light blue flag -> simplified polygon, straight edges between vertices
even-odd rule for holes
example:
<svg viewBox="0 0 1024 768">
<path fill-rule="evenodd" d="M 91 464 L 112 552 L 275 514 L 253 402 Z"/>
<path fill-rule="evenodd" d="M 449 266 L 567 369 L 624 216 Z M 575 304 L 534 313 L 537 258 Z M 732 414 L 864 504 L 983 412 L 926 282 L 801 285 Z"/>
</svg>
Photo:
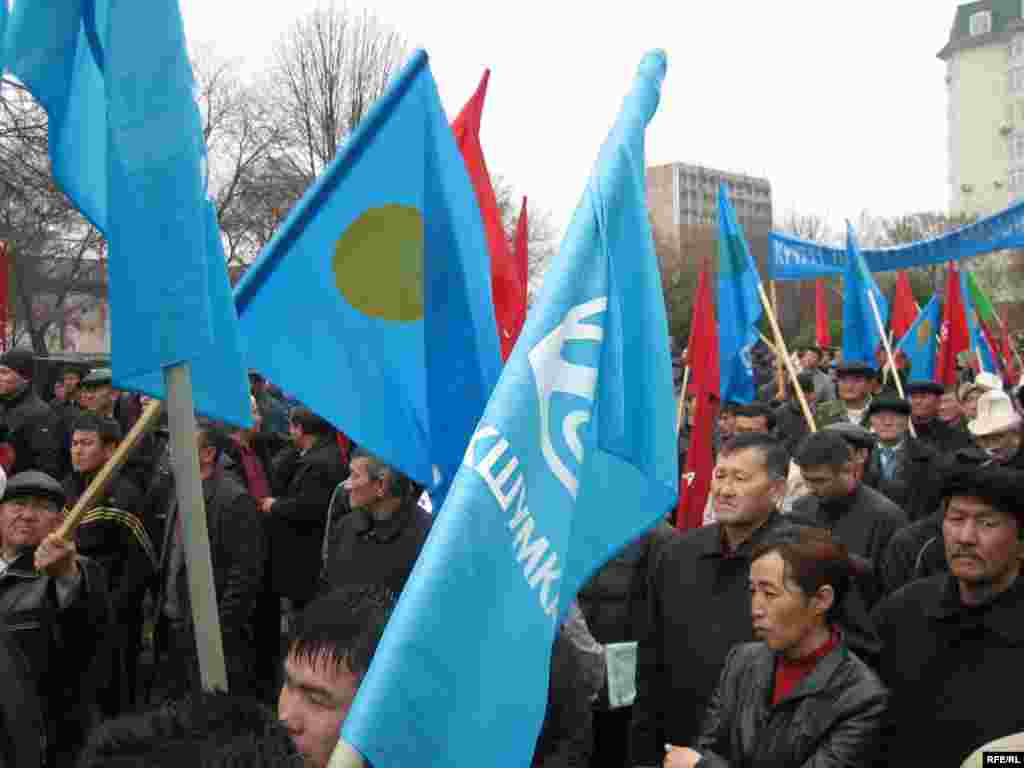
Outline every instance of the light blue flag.
<svg viewBox="0 0 1024 768">
<path fill-rule="evenodd" d="M 942 305 L 940 297 L 937 293 L 919 312 L 915 320 L 904 337 L 898 342 L 896 350 L 902 352 L 911 363 L 910 381 L 935 381 L 936 360 L 938 352 L 938 339 L 937 334 L 941 327 L 942 319 Z"/>
<path fill-rule="evenodd" d="M 722 182 L 719 191 L 719 254 L 717 296 L 717 311 L 719 330 L 720 376 L 720 395 L 723 402 L 750 403 L 756 398 L 756 391 L 751 352 L 759 337 L 758 326 L 763 312 L 758 289 L 760 278 L 728 195 L 727 186 Z"/>
<path fill-rule="evenodd" d="M 343 148 L 298 204 L 235 291 L 247 362 L 362 445 L 431 490 L 436 502 L 452 479 L 500 372 L 501 362 L 491 290 L 489 253 L 475 194 L 440 101 L 425 52 L 419 51 L 369 112 Z"/>
<path fill-rule="evenodd" d="M 231 362 L 232 370 L 241 370 L 243 357 L 240 337 L 231 288 L 225 268 L 226 262 L 216 208 L 211 201 L 206 206 L 207 265 L 215 345 L 211 345 L 192 363 L 194 396 L 197 411 L 206 416 L 244 426 L 252 422 L 249 409 L 249 384 L 247 375 L 214 375 L 226 359 Z M 161 371 L 128 378 L 120 378 L 115 369 L 112 383 L 116 388 L 145 393 L 159 399 L 166 399 L 165 381 Z M 243 406 L 247 409 L 244 414 L 237 410 Z"/>
<path fill-rule="evenodd" d="M 676 500 L 678 472 L 672 378 L 666 317 L 645 199 L 644 131 L 656 109 L 666 64 L 663 52 L 647 54 L 597 162 L 554 264 L 469 446 L 463 464 L 407 584 L 341 732 L 376 768 L 528 766 L 545 712 L 552 643 L 560 621 L 585 580 L 614 553 L 664 517 Z"/>
<path fill-rule="evenodd" d="M 50 152 L 55 179 L 81 212 L 106 236 L 109 246 L 112 364 L 115 379 L 124 383 L 158 374 L 163 366 L 191 362 L 196 405 L 209 414 L 241 425 L 251 424 L 246 373 L 240 357 L 233 356 L 230 328 L 227 339 L 215 337 L 215 326 L 226 320 L 232 328 L 237 322 L 229 310 L 211 306 L 227 280 L 226 265 L 212 263 L 207 218 L 206 148 L 177 0 L 61 0 L 57 2 L 17 2 L 4 40 L 8 66 L 48 111 Z M 235 378 L 231 386 L 223 386 L 225 378 Z"/>
<path fill-rule="evenodd" d="M 869 294 L 874 297 L 883 329 L 888 325 L 888 303 L 867 267 L 856 241 L 856 237 L 852 226 L 848 221 L 847 264 L 844 274 L 843 301 L 843 361 L 848 362 L 860 362 L 878 368 L 877 351 L 881 348 L 882 338 L 878 320 L 871 305 Z"/>
</svg>

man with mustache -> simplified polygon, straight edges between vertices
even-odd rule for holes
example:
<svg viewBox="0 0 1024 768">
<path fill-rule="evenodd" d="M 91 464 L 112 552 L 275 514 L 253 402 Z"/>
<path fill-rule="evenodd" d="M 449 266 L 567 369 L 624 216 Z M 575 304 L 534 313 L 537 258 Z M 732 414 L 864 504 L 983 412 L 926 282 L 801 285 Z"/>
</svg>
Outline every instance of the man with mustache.
<svg viewBox="0 0 1024 768">
<path fill-rule="evenodd" d="M 883 644 L 879 674 L 891 691 L 886 754 L 881 756 L 878 765 L 957 765 L 982 743 L 1024 730 L 1024 709 L 1019 704 L 1018 693 L 1024 686 L 1024 579 L 1020 578 L 1024 541 L 1024 472 L 993 464 L 982 467 L 962 466 L 948 473 L 943 493 L 942 540 L 950 571 L 912 582 L 880 603 L 873 616 L 876 630 Z"/>
</svg>

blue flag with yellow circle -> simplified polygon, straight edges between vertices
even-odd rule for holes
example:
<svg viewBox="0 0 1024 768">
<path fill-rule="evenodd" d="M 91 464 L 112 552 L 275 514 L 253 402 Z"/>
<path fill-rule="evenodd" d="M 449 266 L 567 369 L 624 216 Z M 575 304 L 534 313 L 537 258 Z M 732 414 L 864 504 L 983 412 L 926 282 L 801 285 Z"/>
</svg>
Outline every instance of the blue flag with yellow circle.
<svg viewBox="0 0 1024 768">
<path fill-rule="evenodd" d="M 489 251 L 475 194 L 438 96 L 425 51 L 418 51 L 297 205 L 236 289 L 235 296 L 248 363 L 364 447 L 426 487 L 448 487 L 500 372 L 501 362 L 491 290 Z"/>
</svg>

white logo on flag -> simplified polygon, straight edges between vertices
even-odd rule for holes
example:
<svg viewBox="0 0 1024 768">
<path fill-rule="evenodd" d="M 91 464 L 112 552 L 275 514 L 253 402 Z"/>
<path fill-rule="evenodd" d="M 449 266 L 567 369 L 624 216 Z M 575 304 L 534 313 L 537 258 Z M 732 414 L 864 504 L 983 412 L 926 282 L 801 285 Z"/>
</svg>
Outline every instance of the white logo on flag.
<svg viewBox="0 0 1024 768">
<path fill-rule="evenodd" d="M 567 362 L 563 356 L 563 346 L 568 341 L 603 342 L 603 326 L 581 322 L 607 311 L 608 297 L 601 297 L 571 308 L 563 321 L 527 354 L 537 387 L 540 406 L 541 447 L 543 455 L 550 469 L 575 500 L 578 490 L 578 477 L 566 464 L 558 454 L 551 438 L 551 400 L 554 393 L 559 392 L 583 398 L 592 404 L 597 380 L 597 367 Z M 584 457 L 583 446 L 579 436 L 579 429 L 589 422 L 591 408 L 572 410 L 562 419 L 560 427 L 563 438 L 578 465 L 582 464 Z"/>
</svg>

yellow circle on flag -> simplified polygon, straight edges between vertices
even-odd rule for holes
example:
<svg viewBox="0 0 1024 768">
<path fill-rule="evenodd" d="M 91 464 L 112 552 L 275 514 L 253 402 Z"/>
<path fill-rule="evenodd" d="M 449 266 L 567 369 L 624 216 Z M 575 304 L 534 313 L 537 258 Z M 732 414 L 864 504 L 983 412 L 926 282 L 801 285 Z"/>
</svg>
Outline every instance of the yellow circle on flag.
<svg viewBox="0 0 1024 768">
<path fill-rule="evenodd" d="M 356 309 L 369 316 L 396 322 L 414 322 L 423 318 L 423 222 L 420 212 L 412 207 L 396 203 L 366 210 L 346 230 L 336 243 L 333 259 L 333 269 L 339 293 Z"/>
</svg>

